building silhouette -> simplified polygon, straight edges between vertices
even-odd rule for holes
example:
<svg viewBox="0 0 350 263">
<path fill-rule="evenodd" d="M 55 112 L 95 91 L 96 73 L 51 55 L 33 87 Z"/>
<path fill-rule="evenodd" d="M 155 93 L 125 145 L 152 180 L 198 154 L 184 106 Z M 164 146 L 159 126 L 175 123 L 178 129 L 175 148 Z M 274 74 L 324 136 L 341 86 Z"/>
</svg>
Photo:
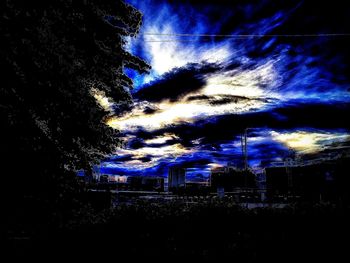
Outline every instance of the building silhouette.
<svg viewBox="0 0 350 263">
<path fill-rule="evenodd" d="M 223 167 L 219 167 L 211 170 L 210 178 L 210 182 L 212 190 L 215 191 L 218 189 L 224 189 L 224 191 L 231 191 L 235 189 L 242 188 L 252 188 L 256 187 L 256 183 L 255 176 L 250 170 L 240 170 L 235 167 L 231 166 L 225 166 Z"/>
<path fill-rule="evenodd" d="M 267 193 L 269 198 L 273 199 L 279 196 L 288 195 L 297 196 L 303 200 L 320 201 L 346 201 L 350 200 L 348 188 L 350 184 L 350 178 L 347 176 L 350 165 L 350 157 L 331 160 L 318 160 L 306 161 L 302 163 L 296 163 L 290 162 L 265 168 L 266 184 Z"/>
<path fill-rule="evenodd" d="M 163 192 L 164 190 L 164 178 L 160 177 L 152 177 L 134 176 L 129 176 L 127 179 L 128 190 L 139 191 L 154 191 Z"/>
<path fill-rule="evenodd" d="M 182 188 L 186 187 L 185 186 L 186 169 L 182 167 L 171 167 L 169 168 L 168 177 L 168 189 L 171 190 Z"/>
</svg>

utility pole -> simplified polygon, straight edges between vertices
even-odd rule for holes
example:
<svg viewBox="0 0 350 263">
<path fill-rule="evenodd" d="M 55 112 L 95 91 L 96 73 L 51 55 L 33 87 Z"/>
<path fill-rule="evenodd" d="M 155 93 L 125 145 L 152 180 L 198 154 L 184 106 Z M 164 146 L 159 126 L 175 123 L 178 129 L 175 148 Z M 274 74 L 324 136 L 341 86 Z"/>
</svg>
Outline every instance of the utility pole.
<svg viewBox="0 0 350 263">
<path fill-rule="evenodd" d="M 241 142 L 242 154 L 244 165 L 244 170 L 247 170 L 248 168 L 248 158 L 247 141 L 247 130 L 252 128 L 245 128 L 243 134 L 241 134 Z"/>
<path fill-rule="evenodd" d="M 241 141 L 241 145 L 242 157 L 243 166 L 245 167 L 245 144 L 243 132 L 240 137 Z"/>
<path fill-rule="evenodd" d="M 241 135 L 241 143 L 242 155 L 244 166 L 243 174 L 244 178 L 244 187 L 247 188 L 247 184 L 248 178 L 247 179 L 248 173 L 248 164 L 247 147 L 247 129 L 249 128 L 245 128 L 243 133 Z"/>
<path fill-rule="evenodd" d="M 248 159 L 247 144 L 247 130 L 248 128 L 245 129 L 244 138 L 245 154 L 245 170 L 249 169 L 248 168 Z"/>
</svg>

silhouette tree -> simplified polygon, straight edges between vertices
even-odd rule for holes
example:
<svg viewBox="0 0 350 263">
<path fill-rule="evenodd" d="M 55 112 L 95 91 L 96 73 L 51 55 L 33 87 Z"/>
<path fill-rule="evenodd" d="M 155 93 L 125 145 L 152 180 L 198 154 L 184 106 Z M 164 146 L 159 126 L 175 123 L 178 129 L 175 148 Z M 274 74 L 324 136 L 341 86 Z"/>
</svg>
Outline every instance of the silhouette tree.
<svg viewBox="0 0 350 263">
<path fill-rule="evenodd" d="M 117 137 L 117 132 L 106 125 L 105 121 L 111 113 L 100 105 L 93 96 L 98 94 L 106 96 L 117 105 L 128 105 L 131 101 L 130 89 L 134 83 L 123 72 L 124 67 L 134 68 L 143 74 L 149 70 L 148 64 L 125 50 L 126 38 L 136 36 L 141 25 L 142 14 L 136 9 L 120 0 L 88 0 L 68 1 L 64 0 L 42 1 L 7 0 L 0 3 L 1 46 L 0 61 L 2 70 L 0 90 L 0 117 L 2 134 L 0 138 L 1 174 L 5 186 L 9 211 L 25 206 L 22 200 L 38 200 L 29 203 L 40 203 L 40 206 L 48 206 L 48 200 L 64 204 L 63 199 L 69 199 L 69 193 L 74 193 L 74 174 L 79 169 L 91 170 L 92 164 L 111 153 L 120 142 Z M 112 110 L 119 110 L 116 105 Z"/>
</svg>

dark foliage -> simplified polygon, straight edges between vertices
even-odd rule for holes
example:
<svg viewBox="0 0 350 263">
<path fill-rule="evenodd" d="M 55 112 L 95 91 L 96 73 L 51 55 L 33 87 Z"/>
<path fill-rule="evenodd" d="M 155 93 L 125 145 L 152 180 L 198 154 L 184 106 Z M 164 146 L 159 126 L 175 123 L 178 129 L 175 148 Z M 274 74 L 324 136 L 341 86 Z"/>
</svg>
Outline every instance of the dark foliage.
<svg viewBox="0 0 350 263">
<path fill-rule="evenodd" d="M 140 200 L 132 205 L 119 205 L 113 210 L 106 210 L 90 221 L 78 222 L 79 226 L 61 231 L 45 243 L 39 240 L 31 243 L 25 240 L 13 240 L 9 251 L 15 251 L 17 256 L 22 251 L 27 256 L 31 255 L 36 258 L 47 253 L 64 257 L 75 255 L 81 259 L 96 256 L 101 260 L 105 258 L 134 260 L 133 259 L 143 260 L 147 259 L 161 261 L 172 259 L 223 261 L 261 262 L 265 260 L 269 262 L 297 262 L 301 260 L 316 261 L 320 260 L 335 261 L 348 257 L 348 252 L 349 245 L 346 241 L 350 231 L 348 223 L 349 215 L 349 210 L 337 206 L 301 204 L 286 207 L 282 209 L 262 208 L 249 210 L 236 205 L 228 200 L 213 200 L 190 205 L 183 202 L 150 202 Z"/>
<path fill-rule="evenodd" d="M 37 1 L 8 0 L 1 3 L 0 23 L 1 27 L 1 46 L 0 61 L 2 70 L 0 93 L 0 112 L 1 132 L 0 143 L 2 192 L 5 196 L 7 227 L 26 229 L 26 223 L 31 230 L 34 224 L 40 228 L 50 220 L 45 217 L 60 211 L 69 210 L 74 200 L 73 196 L 78 190 L 74 179 L 75 171 L 79 169 L 90 170 L 92 164 L 112 152 L 119 143 L 116 132 L 104 123 L 109 113 L 97 103 L 93 93 L 101 93 L 118 103 L 127 103 L 131 101 L 129 90 L 133 83 L 123 72 L 123 67 L 130 67 L 143 73 L 148 71 L 149 67 L 145 62 L 125 51 L 125 37 L 137 35 L 140 26 L 142 14 L 131 6 L 117 0 Z M 65 216 L 59 212 L 59 217 Z"/>
</svg>

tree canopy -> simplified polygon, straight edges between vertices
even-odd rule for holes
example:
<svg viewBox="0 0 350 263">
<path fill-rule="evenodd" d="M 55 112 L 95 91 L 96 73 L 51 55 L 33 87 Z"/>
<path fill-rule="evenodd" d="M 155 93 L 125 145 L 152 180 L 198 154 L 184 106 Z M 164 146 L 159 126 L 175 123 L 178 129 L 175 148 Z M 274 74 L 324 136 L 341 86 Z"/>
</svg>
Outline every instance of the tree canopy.
<svg viewBox="0 0 350 263">
<path fill-rule="evenodd" d="M 120 0 L 84 0 L 74 1 L 68 0 L 38 1 L 8 0 L 1 3 L 0 13 L 1 41 L 0 61 L 2 70 L 0 93 L 0 115 L 1 127 L 0 148 L 2 164 L 2 175 L 9 187 L 7 192 L 33 196 L 53 195 L 51 185 L 56 189 L 66 176 L 71 177 L 79 169 L 90 169 L 91 165 L 112 152 L 118 144 L 117 132 L 104 123 L 110 113 L 100 106 L 94 97 L 94 93 L 101 93 L 117 103 L 131 103 L 130 89 L 134 83 L 123 72 L 124 67 L 134 68 L 143 74 L 149 70 L 148 64 L 126 51 L 126 37 L 137 36 L 143 15 L 136 9 Z M 62 188 L 56 191 L 60 196 Z"/>
</svg>

